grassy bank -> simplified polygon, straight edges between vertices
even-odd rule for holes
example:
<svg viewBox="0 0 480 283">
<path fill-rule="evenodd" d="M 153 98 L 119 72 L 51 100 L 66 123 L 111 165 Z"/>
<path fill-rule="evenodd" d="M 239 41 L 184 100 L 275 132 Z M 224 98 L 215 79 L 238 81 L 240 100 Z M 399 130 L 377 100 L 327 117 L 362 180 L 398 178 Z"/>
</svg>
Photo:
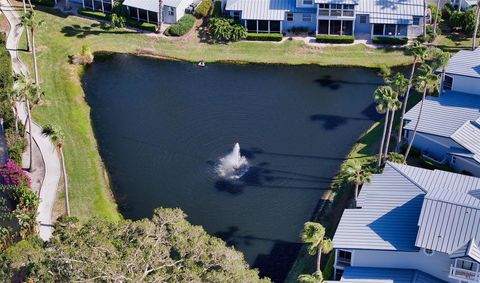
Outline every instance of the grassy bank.
<svg viewBox="0 0 480 283">
<path fill-rule="evenodd" d="M 70 185 L 70 194 L 72 214 L 82 219 L 97 216 L 113 219 L 118 219 L 117 209 L 107 185 L 103 167 L 91 126 L 90 109 L 86 103 L 80 81 L 82 68 L 69 64 L 69 56 L 78 53 L 82 44 L 88 44 L 93 51 L 108 51 L 150 55 L 194 61 L 202 60 L 209 61 L 227 61 L 261 63 L 313 64 L 326 65 L 350 65 L 366 67 L 376 67 L 382 65 L 397 65 L 406 64 L 410 59 L 400 50 L 383 50 L 371 49 L 361 45 L 345 47 L 335 47 L 315 48 L 298 41 L 288 41 L 282 44 L 242 42 L 227 45 L 203 43 L 196 33 L 187 38 L 175 39 L 163 39 L 129 30 L 107 30 L 99 22 L 70 15 L 65 15 L 53 9 L 40 7 L 37 16 L 45 21 L 45 25 L 37 33 L 36 39 L 38 51 L 40 78 L 43 87 L 46 92 L 46 103 L 35 110 L 34 117 L 40 124 L 55 123 L 61 126 L 66 134 L 65 154 Z M 25 63 L 31 66 L 31 55 L 24 52 L 20 55 Z M 25 48 L 25 41 L 20 46 Z"/>
</svg>

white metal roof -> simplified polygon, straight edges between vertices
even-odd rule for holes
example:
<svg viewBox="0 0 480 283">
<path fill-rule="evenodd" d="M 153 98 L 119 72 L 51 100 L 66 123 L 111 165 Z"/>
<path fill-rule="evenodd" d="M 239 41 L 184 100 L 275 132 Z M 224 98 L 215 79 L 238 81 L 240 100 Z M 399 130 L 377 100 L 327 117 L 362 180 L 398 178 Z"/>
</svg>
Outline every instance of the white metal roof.
<svg viewBox="0 0 480 283">
<path fill-rule="evenodd" d="M 360 209 L 346 209 L 333 240 L 335 248 L 416 251 L 422 248 L 448 253 L 454 252 L 473 238 L 480 239 L 480 178 L 473 177 L 439 170 L 430 170 L 387 162 L 383 173 L 374 175 L 371 182 L 362 188 L 359 198 Z"/>
<path fill-rule="evenodd" d="M 158 13 L 159 9 L 159 1 L 157 0 L 124 0 L 123 5 L 136 8 L 150 11 Z M 188 1 L 193 2 L 190 0 L 164 0 L 163 5 L 166 6 L 173 7 L 177 7 L 183 2 Z"/>
<path fill-rule="evenodd" d="M 360 0 L 356 13 L 359 14 L 368 14 L 370 23 L 397 24 L 412 24 L 413 20 L 413 16 L 424 16 L 424 8 L 422 0 Z"/>
<path fill-rule="evenodd" d="M 452 139 L 459 144 L 468 150 L 473 154 L 473 158 L 478 162 L 480 162 L 480 124 L 476 121 L 468 121 L 462 126 L 452 135 Z"/>
<path fill-rule="evenodd" d="M 451 57 L 448 64 L 446 68 L 446 74 L 452 74 L 472 77 L 480 79 L 480 48 L 478 48 L 474 51 L 462 50 L 457 53 Z M 477 87 L 480 88 L 480 80 Z"/>
<path fill-rule="evenodd" d="M 280 21 L 285 20 L 285 12 L 300 13 L 316 13 L 316 7 L 308 8 L 296 8 L 296 0 L 227 0 L 226 6 L 225 10 L 230 11 L 241 11 L 242 13 L 241 17 L 245 20 L 278 20 Z"/>
<path fill-rule="evenodd" d="M 452 258 L 458 258 L 469 257 L 474 260 L 478 262 L 480 262 L 480 250 L 477 244 L 476 245 L 476 240 L 473 238 L 465 244 L 450 254 L 451 259 Z"/>
<path fill-rule="evenodd" d="M 474 95 L 455 92 L 449 92 L 437 97 L 428 97 L 425 99 L 423 113 L 418 128 L 418 132 L 445 137 L 451 137 L 458 129 L 464 125 L 466 121 L 474 121 L 480 118 L 480 95 Z M 406 113 L 405 118 L 406 120 L 410 121 L 404 128 L 408 130 L 413 130 L 418 117 L 418 113 L 420 108 L 420 103 L 419 103 Z"/>
</svg>

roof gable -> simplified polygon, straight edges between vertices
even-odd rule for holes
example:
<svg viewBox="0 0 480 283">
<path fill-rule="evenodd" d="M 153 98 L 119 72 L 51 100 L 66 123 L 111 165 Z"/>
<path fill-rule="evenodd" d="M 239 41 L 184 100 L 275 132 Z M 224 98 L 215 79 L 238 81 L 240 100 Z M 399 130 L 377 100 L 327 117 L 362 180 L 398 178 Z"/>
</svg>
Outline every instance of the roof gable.
<svg viewBox="0 0 480 283">
<path fill-rule="evenodd" d="M 451 57 L 448 64 L 446 68 L 446 73 L 452 74 L 472 77 L 480 79 L 480 48 L 477 48 L 475 51 L 463 50 L 460 51 Z"/>
</svg>

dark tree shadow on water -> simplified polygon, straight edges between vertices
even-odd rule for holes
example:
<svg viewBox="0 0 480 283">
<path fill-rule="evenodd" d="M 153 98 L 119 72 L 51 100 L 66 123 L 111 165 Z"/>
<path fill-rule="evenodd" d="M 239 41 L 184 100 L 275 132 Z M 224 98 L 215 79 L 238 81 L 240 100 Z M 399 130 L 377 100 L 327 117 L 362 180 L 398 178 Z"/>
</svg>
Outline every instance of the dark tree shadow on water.
<svg viewBox="0 0 480 283">
<path fill-rule="evenodd" d="M 248 246 L 252 246 L 256 243 L 264 242 L 273 243 L 273 246 L 269 254 L 261 254 L 257 256 L 252 267 L 260 269 L 260 276 L 265 277 L 269 277 L 274 282 L 283 282 L 285 279 L 294 262 L 302 245 L 300 242 L 290 242 L 277 239 L 258 237 L 251 235 L 240 235 L 240 229 L 236 226 L 229 226 L 227 230 L 214 233 L 215 236 L 220 238 L 226 242 L 230 246 L 237 246 L 241 244 Z"/>
<path fill-rule="evenodd" d="M 345 80 L 337 79 L 333 79 L 332 76 L 328 75 L 324 75 L 324 76 L 320 78 L 315 80 L 315 82 L 319 84 L 320 86 L 324 88 L 328 88 L 332 90 L 336 90 L 340 89 L 342 85 L 367 85 L 376 86 L 379 84 L 375 82 L 357 82 Z"/>
</svg>

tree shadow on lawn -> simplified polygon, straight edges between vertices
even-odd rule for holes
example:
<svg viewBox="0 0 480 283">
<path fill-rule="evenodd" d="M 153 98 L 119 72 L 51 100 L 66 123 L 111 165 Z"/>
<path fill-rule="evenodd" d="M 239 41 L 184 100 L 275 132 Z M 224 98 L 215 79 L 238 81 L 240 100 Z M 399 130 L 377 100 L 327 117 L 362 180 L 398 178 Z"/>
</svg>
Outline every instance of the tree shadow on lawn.
<svg viewBox="0 0 480 283">
<path fill-rule="evenodd" d="M 106 24 L 102 23 L 102 24 L 95 23 L 88 26 L 83 26 L 75 24 L 69 26 L 65 26 L 60 30 L 65 36 L 70 37 L 85 38 L 90 35 L 111 34 L 126 34 L 139 33 L 135 31 L 130 31 L 111 29 Z"/>
</svg>

